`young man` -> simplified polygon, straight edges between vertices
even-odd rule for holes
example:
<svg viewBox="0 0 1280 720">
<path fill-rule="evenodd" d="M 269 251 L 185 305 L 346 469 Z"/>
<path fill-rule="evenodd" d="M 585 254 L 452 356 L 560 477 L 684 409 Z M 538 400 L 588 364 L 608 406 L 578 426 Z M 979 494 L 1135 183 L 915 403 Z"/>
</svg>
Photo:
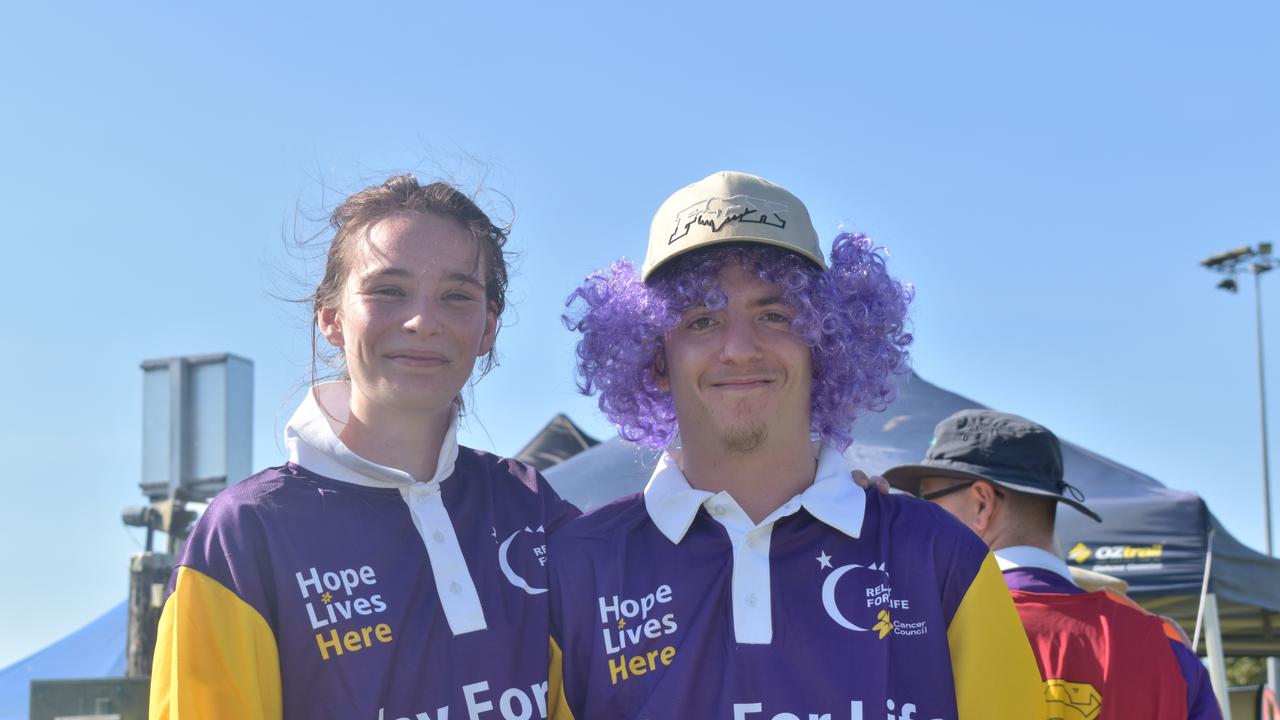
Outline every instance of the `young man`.
<svg viewBox="0 0 1280 720">
<path fill-rule="evenodd" d="M 1046 428 L 1018 416 L 986 410 L 964 410 L 945 419 L 935 429 L 934 440 L 921 464 L 895 467 L 884 474 L 891 484 L 946 508 L 979 535 L 994 552 L 1026 628 L 1042 674 L 1050 717 L 1118 718 L 1124 720 L 1217 719 L 1222 717 L 1204 667 L 1173 628 L 1110 591 L 1088 592 L 1078 587 L 1064 561 L 1057 556 L 1053 537 L 1057 503 L 1064 503 L 1098 521 L 1099 517 L 1079 501 L 1062 493 L 1075 490 L 1064 481 L 1061 451 L 1057 437 Z"/>
<path fill-rule="evenodd" d="M 1043 718 L 1042 690 L 1030 650 L 993 559 L 980 541 L 946 513 L 911 498 L 867 493 L 852 483 L 842 456 L 858 411 L 883 408 L 891 397 L 893 374 L 903 371 L 910 336 L 902 329 L 911 292 L 887 274 L 882 257 L 862 234 L 837 236 L 827 267 L 804 205 L 791 193 L 758 177 L 723 171 L 678 191 L 662 205 L 652 223 L 648 253 L 640 274 L 625 260 L 591 277 L 570 299 L 569 325 L 583 334 L 577 351 L 583 391 L 600 393 L 599 403 L 625 439 L 667 449 L 646 489 L 570 524 L 552 539 L 552 718 L 644 718 L 716 720 L 991 720 Z"/>
</svg>

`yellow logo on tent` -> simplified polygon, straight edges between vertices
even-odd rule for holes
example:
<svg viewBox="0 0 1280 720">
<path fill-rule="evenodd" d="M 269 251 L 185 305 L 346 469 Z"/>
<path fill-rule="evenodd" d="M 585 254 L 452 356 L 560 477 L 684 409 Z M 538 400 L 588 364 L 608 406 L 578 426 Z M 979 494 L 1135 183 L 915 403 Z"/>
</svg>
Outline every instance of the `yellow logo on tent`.
<svg viewBox="0 0 1280 720">
<path fill-rule="evenodd" d="M 1088 683 L 1078 683 L 1057 679 L 1045 680 L 1045 699 L 1048 709 L 1048 720 L 1093 720 L 1098 717 L 1101 708 L 1102 698 L 1094 686 Z"/>
<path fill-rule="evenodd" d="M 1079 564 L 1083 563 L 1093 554 L 1089 547 L 1080 541 L 1067 553 L 1067 558 L 1073 562 Z"/>
<path fill-rule="evenodd" d="M 1162 559 L 1164 550 L 1164 544 L 1157 544 L 1146 546 L 1124 545 L 1099 545 L 1091 547 L 1082 542 L 1078 542 L 1067 554 L 1068 559 L 1077 564 L 1081 564 L 1092 558 L 1095 562 L 1104 563 L 1112 563 L 1124 561 L 1158 561 Z"/>
</svg>

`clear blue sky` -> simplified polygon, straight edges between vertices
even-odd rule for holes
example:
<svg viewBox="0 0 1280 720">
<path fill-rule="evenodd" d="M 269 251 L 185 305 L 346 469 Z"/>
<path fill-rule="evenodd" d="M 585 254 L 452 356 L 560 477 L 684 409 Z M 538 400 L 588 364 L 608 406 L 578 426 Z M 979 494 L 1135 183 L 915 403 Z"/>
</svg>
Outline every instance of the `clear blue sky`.
<svg viewBox="0 0 1280 720">
<path fill-rule="evenodd" d="M 0 509 L 0 546 L 8 591 L 0 594 L 0 667 L 39 648 L 121 600 L 127 589 L 127 557 L 142 540 L 119 521 L 120 508 L 139 502 L 142 358 L 231 350 L 256 362 L 255 466 L 279 462 L 279 432 L 308 376 L 307 316 L 269 294 L 300 290 L 287 276 L 313 273 L 286 253 L 286 239 L 341 195 L 396 170 L 457 171 L 464 180 L 484 172 L 517 210 L 512 246 L 521 251 L 498 369 L 477 387 L 466 443 L 512 454 L 558 410 L 602 437 L 610 434 L 591 402 L 574 394 L 571 337 L 557 321 L 562 299 L 587 271 L 621 255 L 641 256 L 650 213 L 675 188 L 721 168 L 755 171 L 802 196 L 827 241 L 842 222 L 891 248 L 891 271 L 916 284 L 914 366 L 926 379 L 989 405 L 1035 418 L 1063 436 L 1179 488 L 1196 490 L 1239 539 L 1262 546 L 1252 288 L 1230 297 L 1197 262 L 1215 251 L 1280 238 L 1280 9 L 1270 2 L 1162 2 L 809 3 L 387 3 L 352 11 L 351 5 L 224 3 L 8 4 L 0 13 L 0 196 L 5 270 L 7 411 L 0 415 L 6 494 Z M 1280 276 L 1263 288 L 1274 359 L 1280 356 Z"/>
</svg>

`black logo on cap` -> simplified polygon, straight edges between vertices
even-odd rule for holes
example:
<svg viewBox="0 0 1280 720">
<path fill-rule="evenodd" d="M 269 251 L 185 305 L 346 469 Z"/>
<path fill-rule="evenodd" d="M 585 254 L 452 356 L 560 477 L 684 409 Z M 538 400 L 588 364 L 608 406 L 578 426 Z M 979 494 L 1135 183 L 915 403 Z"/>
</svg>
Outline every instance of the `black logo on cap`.
<svg viewBox="0 0 1280 720">
<path fill-rule="evenodd" d="M 736 195 L 728 198 L 712 198 L 695 204 L 681 211 L 676 218 L 676 226 L 669 239 L 668 244 L 672 244 L 687 235 L 692 227 L 696 225 L 708 227 L 712 233 L 717 233 L 732 223 L 750 223 L 766 225 L 780 229 L 785 228 L 787 223 L 783 214 L 789 211 L 789 205 L 744 195 Z"/>
</svg>

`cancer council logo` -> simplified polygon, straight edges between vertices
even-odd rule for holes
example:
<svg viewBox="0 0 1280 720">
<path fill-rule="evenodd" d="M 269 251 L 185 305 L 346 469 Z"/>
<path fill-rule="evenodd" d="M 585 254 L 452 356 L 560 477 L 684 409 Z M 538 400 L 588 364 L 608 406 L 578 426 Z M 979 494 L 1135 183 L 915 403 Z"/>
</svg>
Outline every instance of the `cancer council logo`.
<svg viewBox="0 0 1280 720">
<path fill-rule="evenodd" d="M 883 562 L 864 565 L 857 563 L 833 565 L 832 558 L 823 551 L 817 558 L 820 571 L 825 573 L 821 595 L 824 608 L 829 617 L 839 626 L 854 632 L 875 632 L 880 640 L 898 629 L 890 614 L 897 609 L 909 609 L 909 601 L 893 598 L 889 575 Z"/>
</svg>

